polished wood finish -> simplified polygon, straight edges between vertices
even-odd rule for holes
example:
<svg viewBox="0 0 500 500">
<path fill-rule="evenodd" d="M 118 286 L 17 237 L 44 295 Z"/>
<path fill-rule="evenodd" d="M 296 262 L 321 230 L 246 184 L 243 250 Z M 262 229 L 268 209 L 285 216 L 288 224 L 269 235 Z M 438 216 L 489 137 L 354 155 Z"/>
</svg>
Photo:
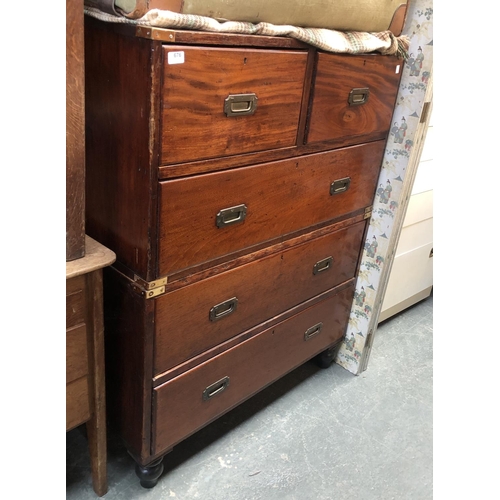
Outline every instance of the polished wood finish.
<svg viewBox="0 0 500 500">
<path fill-rule="evenodd" d="M 172 44 L 199 45 L 216 46 L 265 48 L 308 49 L 311 46 L 295 39 L 282 37 L 248 34 L 219 33 L 194 31 L 145 27 L 141 26 L 133 27 L 132 26 L 120 25 L 118 30 L 125 34 L 146 38 Z"/>
<path fill-rule="evenodd" d="M 96 493 L 101 496 L 107 492 L 106 441 L 106 415 L 104 357 L 104 339 L 102 279 L 102 268 L 113 263 L 115 259 L 115 254 L 92 239 L 86 236 L 85 258 L 68 262 L 66 268 L 66 431 L 70 430 L 82 424 L 86 423 L 89 446 L 93 486 Z"/>
<path fill-rule="evenodd" d="M 87 228 L 93 235 L 116 252 L 118 261 L 104 272 L 108 414 L 137 464 L 137 473 L 144 487 L 156 485 L 162 457 L 181 440 L 303 362 L 338 345 L 345 332 L 379 172 L 389 130 L 385 114 L 399 82 L 387 70 L 403 63 L 394 57 L 377 56 L 334 58 L 346 65 L 335 65 L 318 50 L 287 39 L 205 33 L 101 23 L 91 18 L 86 23 L 88 138 Z M 354 113 L 357 129 L 332 130 L 322 106 L 334 116 L 337 97 L 331 103 L 328 91 L 364 82 L 365 74 L 370 76 L 371 93 L 364 110 Z M 223 102 L 229 94 L 255 93 L 259 99 L 254 115 L 226 117 Z M 229 375 L 231 385 L 206 402 L 201 397 L 206 388 Z M 322 321 L 325 326 L 321 333 L 304 342 L 305 331 Z M 350 178 L 345 190 L 331 194 L 332 182 Z M 246 215 L 226 210 L 246 204 Z M 226 223 L 236 213 L 234 224 L 216 222 L 226 212 Z"/>
<path fill-rule="evenodd" d="M 86 21 L 87 86 L 86 99 L 89 125 L 87 125 L 87 201 L 87 232 L 107 246 L 114 249 L 118 261 L 133 273 L 148 281 L 158 278 L 158 244 L 157 227 L 157 178 L 170 179 L 201 173 L 230 170 L 246 165 L 253 165 L 343 147 L 352 142 L 352 138 L 341 138 L 267 151 L 249 153 L 172 165 L 161 165 L 160 150 L 161 81 L 164 65 L 164 46 L 158 42 L 126 35 L 123 25 L 105 25 L 89 17 Z M 356 135 L 358 142 L 369 140 L 385 140 L 389 130 Z M 308 49 L 308 65 L 315 64 L 316 49 Z M 303 126 L 308 113 L 302 109 L 299 122 Z M 116 54 L 127 54 L 126 59 L 117 57 Z M 392 61 L 397 61 L 395 57 L 381 56 Z M 304 85 L 304 89 L 311 84 L 309 80 Z M 197 34 L 192 32 L 193 42 Z"/>
<path fill-rule="evenodd" d="M 365 221 L 269 256 L 182 288 L 157 299 L 154 371 L 155 375 L 167 370 L 208 349 L 280 313 L 353 277 L 358 261 Z M 225 317 L 212 322 L 209 318 L 211 308 L 234 297 L 238 299 L 236 310 Z M 333 256 L 331 267 L 313 275 L 314 264 Z"/>
<path fill-rule="evenodd" d="M 160 211 L 159 276 L 168 275 L 177 270 L 216 258 L 276 237 L 290 234 L 295 231 L 350 214 L 371 204 L 375 193 L 375 188 L 385 143 L 383 141 L 287 160 L 160 183 Z M 246 219 L 242 222 L 220 228 L 215 225 L 218 211 L 245 203 L 248 209 Z M 330 195 L 330 184 L 336 180 L 351 177 L 351 183 L 346 192 Z"/>
<path fill-rule="evenodd" d="M 90 25 L 86 32 L 86 99 L 87 121 L 86 139 L 87 159 L 86 204 L 86 225 L 88 234 L 107 247 L 114 250 L 118 259 L 147 279 L 153 279 L 151 255 L 151 238 L 153 234 L 155 211 L 154 204 L 155 194 L 151 180 L 156 174 L 151 165 L 155 154 L 153 144 L 156 132 L 149 128 L 158 110 L 153 98 L 155 81 L 152 75 L 155 70 L 157 52 L 161 52 L 161 46 L 154 42 L 120 36 L 87 18 L 85 23 Z M 126 60 L 115 56 L 120 53 L 127 54 Z"/>
<path fill-rule="evenodd" d="M 351 286 L 340 293 L 271 328 L 159 387 L 154 389 L 154 410 L 153 419 L 154 434 L 153 453 L 158 453 L 173 446 L 195 431 L 268 385 L 291 370 L 341 339 L 345 332 L 348 318 L 344 312 L 352 301 L 354 288 Z M 229 385 L 224 391 L 204 401 L 202 395 L 206 388 L 225 377 L 229 377 Z M 308 341 L 304 340 L 305 331 L 321 322 L 322 330 Z"/>
<path fill-rule="evenodd" d="M 295 145 L 297 135 L 307 58 L 307 52 L 248 49 L 166 46 L 164 56 L 162 123 L 162 148 L 161 163 L 168 164 L 285 147 Z M 255 111 L 252 115 L 226 116 L 224 106 L 227 97 L 236 94 L 256 94 L 257 102 Z M 175 55 L 181 55 L 182 64 L 175 61 Z"/>
<path fill-rule="evenodd" d="M 153 353 L 155 300 L 146 300 L 133 291 L 130 280 L 112 268 L 106 268 L 104 272 L 104 297 L 106 340 L 106 362 L 107 374 L 106 379 L 108 399 L 108 414 L 116 429 L 126 443 L 131 454 L 141 463 L 146 464 L 150 461 L 150 433 L 151 379 L 153 371 Z"/>
<path fill-rule="evenodd" d="M 185 362 L 177 365 L 172 369 L 153 377 L 153 387 L 156 387 L 199 365 L 209 360 L 214 356 L 224 352 L 227 350 L 252 337 L 264 329 L 269 328 L 299 313 L 305 309 L 329 298 L 344 289 L 352 286 L 355 280 L 351 279 L 336 287 L 319 294 L 283 312 L 276 316 L 270 318 L 256 326 L 237 335 L 189 359 Z"/>
<path fill-rule="evenodd" d="M 66 261 L 71 261 L 83 257 L 85 252 L 85 220 L 84 216 L 85 202 L 84 192 L 85 172 L 85 147 L 84 84 L 84 24 L 83 1 L 79 0 L 66 0 Z"/>
<path fill-rule="evenodd" d="M 376 138 L 380 132 L 388 134 L 403 66 L 402 61 L 396 58 L 378 55 L 351 56 L 319 52 L 317 57 L 315 87 L 311 105 L 311 118 L 308 126 L 307 143 L 336 140 L 343 138 L 353 144 L 358 143 L 360 135 L 373 134 Z M 354 89 L 369 89 L 369 95 L 365 104 L 350 105 L 348 101 L 350 93 Z"/>
</svg>

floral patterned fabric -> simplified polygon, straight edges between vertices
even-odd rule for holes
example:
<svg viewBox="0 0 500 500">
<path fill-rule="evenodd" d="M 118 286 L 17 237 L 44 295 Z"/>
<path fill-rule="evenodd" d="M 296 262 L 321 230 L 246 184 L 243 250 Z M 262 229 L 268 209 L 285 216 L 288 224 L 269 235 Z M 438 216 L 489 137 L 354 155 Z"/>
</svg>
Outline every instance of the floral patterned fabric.
<svg viewBox="0 0 500 500">
<path fill-rule="evenodd" d="M 358 374 L 363 370 L 362 361 L 367 349 L 366 341 L 369 333 L 375 331 L 378 318 L 373 315 L 378 298 L 382 272 L 391 250 L 389 244 L 393 230 L 395 218 L 401 204 L 401 194 L 406 171 L 422 109 L 432 68 L 433 44 L 433 15 L 432 0 L 413 0 L 410 4 L 406 24 L 403 31 L 410 39 L 408 58 L 405 65 L 392 121 L 392 125 L 387 143 L 370 223 L 365 244 L 345 341 L 339 351 L 336 362 L 354 374 Z"/>
</svg>

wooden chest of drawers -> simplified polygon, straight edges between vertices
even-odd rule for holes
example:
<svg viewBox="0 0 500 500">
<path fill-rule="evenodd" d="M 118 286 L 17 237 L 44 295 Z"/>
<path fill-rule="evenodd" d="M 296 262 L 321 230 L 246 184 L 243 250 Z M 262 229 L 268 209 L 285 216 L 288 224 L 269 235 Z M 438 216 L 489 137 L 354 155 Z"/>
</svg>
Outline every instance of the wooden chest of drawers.
<svg viewBox="0 0 500 500">
<path fill-rule="evenodd" d="M 290 39 L 142 29 L 121 25 L 108 25 L 89 18 L 86 22 L 87 232 L 117 253 L 117 262 L 105 272 L 105 300 L 108 409 L 136 462 L 142 486 L 153 487 L 162 471 L 161 460 L 177 443 L 314 356 L 322 366 L 329 366 L 347 327 L 359 264 L 399 83 L 401 59 L 378 55 L 352 56 L 324 53 Z"/>
</svg>

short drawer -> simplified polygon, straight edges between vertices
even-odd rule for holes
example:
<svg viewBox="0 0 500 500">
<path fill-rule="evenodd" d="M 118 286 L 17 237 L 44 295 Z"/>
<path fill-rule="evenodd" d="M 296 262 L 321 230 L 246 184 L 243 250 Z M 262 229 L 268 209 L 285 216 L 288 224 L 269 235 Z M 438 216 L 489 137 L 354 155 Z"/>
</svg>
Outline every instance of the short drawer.
<svg viewBox="0 0 500 500">
<path fill-rule="evenodd" d="M 175 444 L 323 350 L 341 340 L 346 330 L 353 293 L 353 285 L 337 294 L 272 327 L 183 374 L 154 389 L 153 402 L 153 453 L 159 453 L 170 448 Z"/>
<path fill-rule="evenodd" d="M 66 431 L 70 430 L 83 423 L 89 420 L 91 415 L 91 411 L 89 389 L 89 381 L 87 375 L 66 385 Z"/>
<path fill-rule="evenodd" d="M 164 64 L 162 94 L 161 164 L 169 164 L 294 146 L 296 142 L 306 67 L 307 51 L 288 50 L 264 50 L 174 46 L 164 47 Z"/>
<path fill-rule="evenodd" d="M 168 370 L 198 354 L 227 340 L 289 309 L 354 277 L 360 252 L 366 222 L 362 221 L 348 227 L 295 246 L 176 290 L 156 298 L 154 369 L 156 375 Z"/>
<path fill-rule="evenodd" d="M 160 182 L 160 203 L 159 276 L 166 276 L 180 270 L 219 258 L 263 242 L 350 214 L 372 204 L 385 145 L 384 140 L 327 152 L 308 155 L 303 157 L 168 181 Z"/>
<path fill-rule="evenodd" d="M 87 329 L 85 323 L 66 330 L 66 382 L 68 383 L 88 374 L 89 370 L 88 359 Z"/>
<path fill-rule="evenodd" d="M 391 56 L 373 55 L 356 56 L 325 53 L 317 53 L 316 75 L 310 120 L 308 126 L 307 143 L 329 141 L 338 141 L 344 145 L 386 137 L 389 131 L 403 65 L 403 60 Z"/>
<path fill-rule="evenodd" d="M 66 328 L 68 329 L 85 322 L 86 300 L 86 283 L 84 274 L 66 281 Z"/>
</svg>

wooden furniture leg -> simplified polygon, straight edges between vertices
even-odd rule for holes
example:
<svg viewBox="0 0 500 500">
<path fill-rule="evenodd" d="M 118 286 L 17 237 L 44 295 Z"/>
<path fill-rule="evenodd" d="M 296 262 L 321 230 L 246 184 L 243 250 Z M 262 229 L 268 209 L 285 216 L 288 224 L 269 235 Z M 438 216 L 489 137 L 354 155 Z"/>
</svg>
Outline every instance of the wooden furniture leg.
<svg viewBox="0 0 500 500">
<path fill-rule="evenodd" d="M 146 466 L 142 466 L 137 463 L 135 470 L 136 474 L 140 480 L 141 486 L 145 488 L 152 488 L 157 485 L 158 480 L 163 472 L 164 468 L 163 463 L 163 457 Z"/>
<path fill-rule="evenodd" d="M 85 257 L 66 263 L 66 382 L 67 386 L 66 399 L 66 431 L 86 423 L 90 458 L 93 488 L 98 496 L 103 496 L 107 491 L 107 472 L 106 413 L 104 331 L 103 304 L 103 268 L 113 263 L 116 257 L 114 253 L 91 238 L 86 237 L 86 248 Z"/>
<path fill-rule="evenodd" d="M 94 362 L 93 370 L 94 374 L 92 381 L 94 412 L 92 418 L 86 423 L 89 446 L 93 487 L 98 496 L 103 496 L 107 491 L 107 467 L 106 417 L 104 358 L 104 341 L 102 268 L 87 275 L 88 305 L 91 310 L 93 338 L 91 347 L 93 356 L 90 357 Z"/>
</svg>

